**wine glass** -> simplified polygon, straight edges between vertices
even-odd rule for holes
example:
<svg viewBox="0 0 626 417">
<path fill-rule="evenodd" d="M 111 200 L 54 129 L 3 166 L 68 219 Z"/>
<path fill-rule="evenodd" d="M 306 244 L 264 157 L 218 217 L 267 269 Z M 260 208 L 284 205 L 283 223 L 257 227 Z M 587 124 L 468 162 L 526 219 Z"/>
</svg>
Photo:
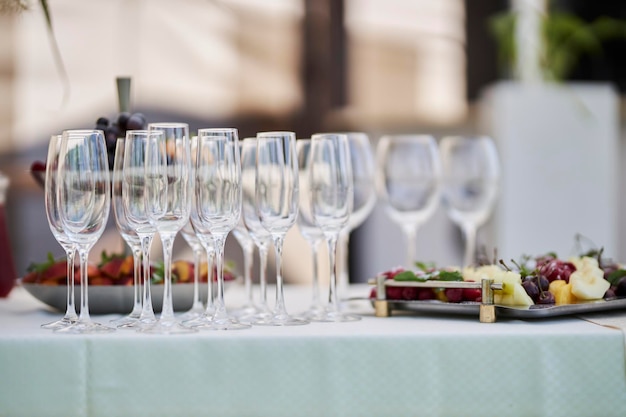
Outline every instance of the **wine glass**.
<svg viewBox="0 0 626 417">
<path fill-rule="evenodd" d="M 312 298 L 310 307 L 300 315 L 305 318 L 314 321 L 323 321 L 326 313 L 325 305 L 321 302 L 319 286 L 319 248 L 325 237 L 321 229 L 315 223 L 310 208 L 311 193 L 309 187 L 309 168 L 311 144 L 311 139 L 298 139 L 296 143 L 299 171 L 299 184 L 300 188 L 299 199 L 299 211 L 297 221 L 297 226 L 302 236 L 308 243 L 311 249 L 312 263 Z"/>
<path fill-rule="evenodd" d="M 162 311 L 156 323 L 148 327 L 140 328 L 139 331 L 147 333 L 167 334 L 195 332 L 196 331 L 179 323 L 174 314 L 172 292 L 172 254 L 174 241 L 176 236 L 189 220 L 190 204 L 190 178 L 191 174 L 190 143 L 188 125 L 184 123 L 153 123 L 148 125 L 148 132 L 161 132 L 162 136 L 148 136 L 146 147 L 145 172 L 146 197 L 146 210 L 150 222 L 159 234 L 163 247 L 164 279 Z"/>
<path fill-rule="evenodd" d="M 484 136 L 474 137 L 468 137 L 454 136 L 441 139 L 440 148 L 443 174 L 442 183 L 443 204 L 449 216 L 462 230 L 466 241 L 463 265 L 468 266 L 474 263 L 475 255 L 477 229 L 486 222 L 490 215 L 496 200 L 498 188 L 500 167 L 497 151 L 492 139 Z"/>
<path fill-rule="evenodd" d="M 198 131 L 195 176 L 195 197 L 193 202 L 195 214 L 192 218 L 192 222 L 197 232 L 203 234 L 210 234 L 214 242 L 217 279 L 217 292 L 215 300 L 215 311 L 211 321 L 206 325 L 199 325 L 198 328 L 214 330 L 229 330 L 250 328 L 248 324 L 242 323 L 227 313 L 224 297 L 224 249 L 227 236 L 238 224 L 241 214 L 241 171 L 237 129 L 201 129 Z"/>
<path fill-rule="evenodd" d="M 192 250 L 193 256 L 194 270 L 193 293 L 193 300 L 191 308 L 188 311 L 181 315 L 180 319 L 183 321 L 194 319 L 200 317 L 204 311 L 204 306 L 200 294 L 199 284 L 200 282 L 200 274 L 201 262 L 205 252 L 205 250 L 196 233 L 190 220 L 180 231 L 183 238 Z"/>
<path fill-rule="evenodd" d="M 74 261 L 76 249 L 75 245 L 67 236 L 62 226 L 60 218 L 58 195 L 56 191 L 58 176 L 58 160 L 62 136 L 60 135 L 53 135 L 50 140 L 48 149 L 45 178 L 45 203 L 46 213 L 51 232 L 57 241 L 63 248 L 66 254 L 67 262 L 67 294 L 66 313 L 61 319 L 41 325 L 42 328 L 51 329 L 57 329 L 69 326 L 77 321 L 78 317 L 75 307 L 74 284 Z"/>
<path fill-rule="evenodd" d="M 120 326 L 138 321 L 141 315 L 142 309 L 141 282 L 141 256 L 142 252 L 141 243 L 141 239 L 129 222 L 127 218 L 123 203 L 123 176 L 124 154 L 125 146 L 124 139 L 118 138 L 116 142 L 111 188 L 112 192 L 111 200 L 116 224 L 118 231 L 131 250 L 133 258 L 133 307 L 131 311 L 127 316 L 110 321 L 114 324 Z"/>
<path fill-rule="evenodd" d="M 337 292 L 336 274 L 337 270 L 336 257 L 337 242 L 340 232 L 347 224 L 352 210 L 353 200 L 353 183 L 351 161 L 347 135 L 337 134 L 314 134 L 311 139 L 311 146 L 308 165 L 309 173 L 310 206 L 311 216 L 315 223 L 323 231 L 328 246 L 330 270 L 330 286 L 328 311 L 325 316 L 326 320 L 341 322 L 359 320 L 361 317 L 341 312 Z"/>
<path fill-rule="evenodd" d="M 342 230 L 339 236 L 338 245 L 338 293 L 340 294 L 346 290 L 350 281 L 349 274 L 349 243 L 350 233 L 363 223 L 373 210 L 377 199 L 375 185 L 375 164 L 373 152 L 369 138 L 365 133 L 357 132 L 345 132 L 349 144 L 354 186 L 353 209 L 346 226 Z"/>
<path fill-rule="evenodd" d="M 99 130 L 65 130 L 63 134 L 59 156 L 57 191 L 59 202 L 59 210 L 62 227 L 69 238 L 76 246 L 80 261 L 81 308 L 78 320 L 70 326 L 54 330 L 55 332 L 75 334 L 112 332 L 116 329 L 92 321 L 89 314 L 88 293 L 88 256 L 90 250 L 98 240 L 105 229 L 111 204 L 109 168 L 106 145 L 103 132 Z"/>
<path fill-rule="evenodd" d="M 377 147 L 377 187 L 379 196 L 386 204 L 387 213 L 393 221 L 400 225 L 406 236 L 407 245 L 406 258 L 406 267 L 411 268 L 415 260 L 415 249 L 417 228 L 434 214 L 439 202 L 440 186 L 440 161 L 436 140 L 431 135 L 398 135 L 382 137 Z"/>
<path fill-rule="evenodd" d="M 298 213 L 299 193 L 298 167 L 297 156 L 295 147 L 296 141 L 294 132 L 263 132 L 257 134 L 256 185 L 255 200 L 260 222 L 272 235 L 276 256 L 276 304 L 271 317 L 265 320 L 256 321 L 255 324 L 264 325 L 301 325 L 309 322 L 290 316 L 286 311 L 283 288 L 282 257 L 284 238 L 289 229 L 295 224 Z"/>
<path fill-rule="evenodd" d="M 259 256 L 259 284 L 260 294 L 259 301 L 255 306 L 255 311 L 251 314 L 241 317 L 241 321 L 248 323 L 262 322 L 267 321 L 271 318 L 272 314 L 267 302 L 267 266 L 270 244 L 271 246 L 272 237 L 268 230 L 262 225 L 256 207 L 256 156 L 257 149 L 256 138 L 245 138 L 241 143 L 241 156 L 240 154 L 242 185 L 242 218 L 247 231 L 258 250 Z"/>
<path fill-rule="evenodd" d="M 162 132 L 149 132 L 145 130 L 128 130 L 126 134 L 124 145 L 125 146 L 123 162 L 122 181 L 122 207 L 129 226 L 133 229 L 140 239 L 142 254 L 142 269 L 143 273 L 142 284 L 142 309 L 138 322 L 124 323 L 120 327 L 126 328 L 139 328 L 152 326 L 156 321 L 152 303 L 151 288 L 150 256 L 151 248 L 156 229 L 150 222 L 146 208 L 146 191 L 145 170 L 147 142 L 150 137 L 157 138 L 162 136 Z"/>
</svg>

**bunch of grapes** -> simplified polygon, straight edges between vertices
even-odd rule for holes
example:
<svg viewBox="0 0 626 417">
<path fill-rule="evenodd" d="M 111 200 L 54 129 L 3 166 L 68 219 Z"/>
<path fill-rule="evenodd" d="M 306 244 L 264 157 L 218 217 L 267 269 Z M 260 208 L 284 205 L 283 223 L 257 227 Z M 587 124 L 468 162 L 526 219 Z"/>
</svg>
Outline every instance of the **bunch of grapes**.
<svg viewBox="0 0 626 417">
<path fill-rule="evenodd" d="M 543 257 L 538 259 L 537 260 L 537 266 L 539 274 L 540 275 L 547 278 L 551 282 L 560 279 L 569 282 L 569 277 L 576 269 L 573 263 L 550 257 Z"/>
<path fill-rule="evenodd" d="M 113 168 L 116 143 L 118 138 L 124 138 L 127 130 L 141 130 L 146 128 L 146 117 L 141 113 L 136 113 L 122 112 L 118 114 L 116 119 L 111 122 L 107 117 L 101 117 L 97 119 L 95 128 L 104 132 L 106 141 L 109 166 L 112 171 Z"/>
</svg>

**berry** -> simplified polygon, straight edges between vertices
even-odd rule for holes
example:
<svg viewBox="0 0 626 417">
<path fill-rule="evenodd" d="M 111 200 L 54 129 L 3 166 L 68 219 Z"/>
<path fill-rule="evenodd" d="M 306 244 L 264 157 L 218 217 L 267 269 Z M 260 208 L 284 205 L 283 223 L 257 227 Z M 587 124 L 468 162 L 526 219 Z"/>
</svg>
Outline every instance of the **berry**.
<svg viewBox="0 0 626 417">
<path fill-rule="evenodd" d="M 448 301 L 448 302 L 457 303 L 463 301 L 463 289 L 459 288 L 447 288 L 445 291 L 445 295 Z"/>
</svg>

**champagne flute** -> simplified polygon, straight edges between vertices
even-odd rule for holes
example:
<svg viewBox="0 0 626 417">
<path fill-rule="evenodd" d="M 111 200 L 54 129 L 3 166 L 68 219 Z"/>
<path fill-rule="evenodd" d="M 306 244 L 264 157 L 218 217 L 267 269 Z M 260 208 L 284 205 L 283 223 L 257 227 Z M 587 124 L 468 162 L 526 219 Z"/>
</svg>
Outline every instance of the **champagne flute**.
<svg viewBox="0 0 626 417">
<path fill-rule="evenodd" d="M 137 322 L 141 316 L 142 308 L 141 283 L 141 256 L 142 252 L 141 243 L 141 239 L 129 222 L 126 215 L 123 204 L 123 175 L 124 153 L 125 148 L 124 139 L 118 138 L 116 142 L 111 188 L 113 193 L 111 197 L 114 215 L 117 228 L 120 234 L 131 250 L 133 258 L 133 307 L 131 311 L 127 316 L 110 321 L 114 324 L 118 326 Z"/>
<path fill-rule="evenodd" d="M 145 194 L 146 202 L 146 210 L 150 222 L 158 232 L 163 245 L 164 275 L 163 299 L 162 310 L 158 320 L 154 325 L 138 329 L 142 332 L 162 334 L 188 333 L 196 331 L 181 324 L 176 320 L 173 309 L 172 286 L 172 254 L 174 241 L 176 236 L 189 220 L 190 204 L 190 176 L 191 172 L 190 153 L 190 143 L 188 125 L 184 123 L 153 123 L 148 125 L 148 132 L 162 132 L 161 137 L 148 136 L 146 148 L 145 171 L 146 190 Z"/>
<path fill-rule="evenodd" d="M 191 308 L 188 311 L 181 315 L 180 319 L 183 321 L 194 319 L 200 317 L 204 311 L 204 306 L 200 294 L 199 284 L 200 282 L 200 274 L 201 262 L 205 252 L 202 243 L 196 234 L 191 221 L 189 221 L 181 230 L 181 234 L 192 250 L 193 254 L 194 271 L 193 292 L 193 300 Z"/>
<path fill-rule="evenodd" d="M 258 249 L 259 257 L 259 280 L 260 298 L 253 313 L 246 316 L 241 317 L 241 321 L 254 324 L 259 321 L 266 321 L 270 319 L 272 315 L 267 302 L 267 266 L 269 250 L 269 246 L 271 245 L 272 237 L 268 230 L 262 225 L 256 207 L 256 138 L 245 138 L 241 144 L 241 154 L 240 158 L 241 162 L 242 180 L 242 218 L 245 226 L 253 242 Z"/>
<path fill-rule="evenodd" d="M 124 324 L 119 327 L 126 328 L 138 328 L 152 326 L 156 321 L 152 303 L 151 288 L 150 256 L 151 248 L 156 229 L 150 222 L 146 208 L 146 200 L 145 196 L 146 190 L 145 171 L 146 149 L 149 137 L 157 138 L 162 136 L 162 132 L 149 132 L 145 130 L 131 130 L 126 132 L 122 177 L 122 207 L 129 226 L 133 229 L 140 239 L 142 254 L 142 269 L 143 273 L 142 284 L 142 310 L 138 321 Z"/>
<path fill-rule="evenodd" d="M 308 243 L 311 249 L 312 263 L 312 298 L 310 307 L 300 315 L 305 318 L 314 321 L 324 321 L 326 313 L 326 309 L 320 298 L 319 281 L 319 248 L 321 244 L 325 239 L 324 233 L 315 223 L 310 209 L 311 191 L 309 188 L 309 168 L 311 144 L 311 139 L 300 139 L 296 141 L 296 146 L 299 169 L 299 184 L 300 188 L 299 199 L 299 211 L 297 221 L 297 226 L 302 236 Z"/>
<path fill-rule="evenodd" d="M 283 288 L 282 257 L 284 238 L 289 229 L 295 224 L 298 213 L 299 193 L 298 166 L 295 145 L 296 140 L 294 132 L 263 132 L 257 134 L 256 185 L 255 201 L 261 223 L 272 235 L 276 256 L 276 304 L 271 317 L 265 320 L 256 321 L 255 324 L 264 325 L 301 325 L 309 322 L 290 316 L 286 311 Z"/>
<path fill-rule="evenodd" d="M 75 334 L 112 332 L 116 329 L 92 321 L 89 314 L 88 293 L 88 256 L 91 249 L 101 236 L 106 226 L 111 202 L 109 169 L 106 146 L 103 132 L 99 130 L 65 130 L 63 134 L 59 156 L 57 191 L 59 202 L 59 211 L 62 226 L 70 240 L 76 245 L 80 261 L 81 308 L 78 320 L 70 326 L 54 330 L 54 332 Z"/>
<path fill-rule="evenodd" d="M 241 168 L 239 158 L 238 136 L 236 129 L 199 129 L 197 143 L 194 208 L 195 214 L 192 218 L 193 225 L 198 232 L 204 234 L 208 233 L 213 237 L 215 252 L 217 280 L 217 292 L 215 302 L 215 312 L 210 323 L 196 327 L 214 330 L 229 330 L 250 328 L 248 324 L 242 323 L 227 313 L 224 297 L 224 249 L 227 236 L 238 224 L 241 214 Z"/>
<path fill-rule="evenodd" d="M 323 231 L 328 246 L 330 270 L 330 286 L 328 311 L 325 316 L 326 320 L 342 322 L 359 320 L 361 317 L 341 312 L 337 292 L 336 274 L 337 270 L 336 256 L 337 242 L 341 230 L 346 226 L 352 210 L 353 200 L 353 183 L 351 161 L 347 136 L 340 134 L 314 134 L 311 139 L 311 147 L 309 159 L 309 183 L 311 216 L 317 226 Z"/>
<path fill-rule="evenodd" d="M 362 224 L 371 213 L 376 203 L 377 199 L 375 185 L 375 164 L 373 152 L 369 138 L 366 133 L 356 132 L 345 133 L 348 139 L 353 176 L 354 189 L 353 206 L 353 210 L 346 226 L 341 231 L 338 242 L 338 293 L 340 294 L 346 290 L 350 282 L 349 273 L 349 245 L 350 233 Z"/>
<path fill-rule="evenodd" d="M 62 226 L 59 211 L 59 206 L 58 195 L 56 191 L 58 176 L 58 160 L 62 136 L 60 135 L 53 135 L 50 140 L 48 149 L 45 178 L 45 203 L 46 213 L 51 232 L 57 241 L 63 248 L 66 254 L 67 262 L 67 294 L 66 313 L 61 319 L 41 325 L 42 328 L 51 329 L 57 329 L 69 326 L 77 321 L 78 317 L 75 307 L 74 282 L 74 261 L 76 249 L 75 245 L 67 236 Z"/>
<path fill-rule="evenodd" d="M 442 182 L 443 203 L 449 216 L 462 230 L 466 241 L 463 265 L 468 267 L 474 263 L 476 248 L 476 236 L 478 228 L 486 222 L 492 211 L 497 195 L 500 169 L 497 151 L 492 139 L 484 136 L 476 137 L 456 137 L 444 137 L 440 144 L 443 177 Z"/>
<path fill-rule="evenodd" d="M 411 268 L 415 260 L 415 249 L 417 228 L 434 214 L 439 202 L 440 164 L 438 149 L 435 139 L 429 135 L 399 135 L 382 137 L 377 147 L 377 185 L 379 197 L 386 203 L 387 213 L 393 221 L 400 225 L 406 236 L 407 246 L 405 267 Z"/>
</svg>

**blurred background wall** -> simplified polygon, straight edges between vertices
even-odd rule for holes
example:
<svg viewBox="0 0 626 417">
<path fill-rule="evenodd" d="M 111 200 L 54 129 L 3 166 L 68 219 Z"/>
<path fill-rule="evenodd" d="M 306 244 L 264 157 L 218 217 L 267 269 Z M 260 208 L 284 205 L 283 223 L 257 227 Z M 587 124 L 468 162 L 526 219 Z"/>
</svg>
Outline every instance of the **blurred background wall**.
<svg viewBox="0 0 626 417">
<path fill-rule="evenodd" d="M 7 207 L 13 250 L 18 273 L 23 273 L 30 262 L 43 260 L 49 250 L 59 256 L 63 252 L 49 232 L 43 206 L 43 193 L 27 172 L 32 161 L 44 159 L 49 136 L 68 128 L 94 128 L 97 117 L 114 117 L 117 111 L 115 76 L 132 76 L 131 111 L 144 113 L 149 121 L 187 121 L 192 131 L 201 127 L 232 126 L 239 128 L 241 138 L 266 130 L 293 130 L 301 138 L 323 131 L 352 130 L 368 132 L 373 145 L 385 133 L 429 133 L 440 139 L 443 135 L 484 133 L 481 102 L 485 89 L 510 76 L 499 66 L 496 42 L 488 27 L 494 14 L 511 10 L 513 5 L 505 0 L 186 0 L 174 2 L 163 0 L 48 0 L 54 36 L 48 32 L 41 2 L 29 1 L 27 11 L 0 14 L 0 168 L 12 181 Z M 351 238 L 351 281 L 364 281 L 376 273 L 402 263 L 405 244 L 399 228 L 388 219 L 380 205 Z M 566 81 L 603 82 L 614 87 L 618 101 L 619 154 L 624 154 L 622 96 L 626 83 L 626 42 L 619 38 L 603 42 L 601 54 L 582 54 Z M 460 264 L 463 246 L 461 233 L 441 209 L 418 233 L 419 259 L 445 264 Z M 604 15 L 626 19 L 626 6 L 622 2 L 561 0 L 549 3 L 587 22 Z M 288 279 L 306 281 L 310 275 L 308 248 L 293 228 L 285 248 Z M 608 252 L 617 259 L 626 259 L 625 220 L 619 213 L 613 221 L 620 237 Z M 493 223 L 479 233 L 479 244 L 495 247 Z M 100 247 L 115 250 L 122 249 L 111 222 L 111 231 Z M 227 256 L 240 264 L 240 248 L 229 238 Z M 618 181 L 615 212 L 620 213 L 626 207 Z M 177 245 L 180 256 L 188 256 L 181 238 Z M 625 178 L 620 163 L 615 174 L 618 179 Z M 572 219 L 571 240 L 578 230 Z"/>
</svg>

